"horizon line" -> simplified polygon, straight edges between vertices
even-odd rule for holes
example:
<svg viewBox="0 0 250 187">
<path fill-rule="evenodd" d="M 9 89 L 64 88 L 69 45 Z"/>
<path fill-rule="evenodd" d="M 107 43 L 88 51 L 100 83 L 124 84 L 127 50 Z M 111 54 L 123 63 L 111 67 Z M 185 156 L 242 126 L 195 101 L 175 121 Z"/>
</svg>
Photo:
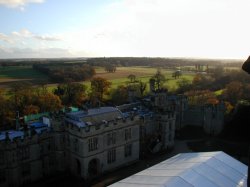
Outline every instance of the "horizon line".
<svg viewBox="0 0 250 187">
<path fill-rule="evenodd" d="M 86 57 L 82 57 L 78 56 L 80 57 L 30 57 L 32 58 L 26 57 L 14 58 L 10 57 L 4 58 L 0 58 L 0 60 L 33 60 L 44 59 L 42 60 L 51 59 L 83 59 L 100 58 L 156 58 L 173 59 L 189 59 L 206 60 L 245 60 L 249 57 L 244 58 L 240 58 L 222 57 L 188 57 L 182 56 L 184 57 L 168 56 L 164 56 L 166 57 L 160 56 L 153 56 L 155 57 L 149 56 L 106 56 Z"/>
</svg>

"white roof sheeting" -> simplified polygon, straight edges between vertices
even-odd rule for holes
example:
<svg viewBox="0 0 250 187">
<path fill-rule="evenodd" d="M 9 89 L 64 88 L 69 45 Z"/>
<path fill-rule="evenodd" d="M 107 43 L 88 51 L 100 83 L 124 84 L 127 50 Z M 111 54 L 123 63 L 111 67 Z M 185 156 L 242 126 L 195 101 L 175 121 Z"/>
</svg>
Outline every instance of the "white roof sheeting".
<svg viewBox="0 0 250 187">
<path fill-rule="evenodd" d="M 202 152 L 200 153 L 185 153 L 179 154 L 173 157 L 142 171 L 120 181 L 109 186 L 112 187 L 137 187 L 135 186 L 157 187 L 161 186 L 162 187 L 247 187 L 247 166 L 233 158 L 223 152 Z"/>
</svg>

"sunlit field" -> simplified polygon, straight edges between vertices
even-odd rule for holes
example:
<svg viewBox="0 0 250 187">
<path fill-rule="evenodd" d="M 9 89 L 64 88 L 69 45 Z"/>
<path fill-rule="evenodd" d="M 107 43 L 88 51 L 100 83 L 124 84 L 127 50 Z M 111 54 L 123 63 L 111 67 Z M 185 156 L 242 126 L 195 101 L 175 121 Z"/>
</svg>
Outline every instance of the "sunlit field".
<svg viewBox="0 0 250 187">
<path fill-rule="evenodd" d="M 112 82 L 111 88 L 115 88 L 121 85 L 126 85 L 130 79 L 126 78 L 131 74 L 135 75 L 137 79 L 142 81 L 148 83 L 150 78 L 157 72 L 157 68 L 142 66 L 134 66 L 132 67 L 117 67 L 116 72 L 114 73 L 109 73 L 105 71 L 103 67 L 95 67 L 96 73 L 95 77 L 102 77 Z M 49 78 L 45 75 L 32 69 L 32 66 L 14 66 L 10 67 L 0 67 L 0 87 L 9 87 L 13 82 L 28 81 L 32 82 L 35 85 L 42 81 L 46 82 Z M 184 78 L 192 81 L 193 77 L 194 77 L 195 73 L 182 71 L 182 76 L 178 79 L 174 79 L 171 74 L 176 70 L 161 69 L 161 73 L 165 76 L 167 81 L 165 82 L 164 86 L 170 90 L 174 90 L 178 87 L 176 83 L 180 79 Z M 52 91 L 56 88 L 57 84 L 47 84 L 48 90 Z M 90 88 L 90 80 L 86 81 L 83 81 L 82 84 L 86 85 L 89 90 Z"/>
</svg>

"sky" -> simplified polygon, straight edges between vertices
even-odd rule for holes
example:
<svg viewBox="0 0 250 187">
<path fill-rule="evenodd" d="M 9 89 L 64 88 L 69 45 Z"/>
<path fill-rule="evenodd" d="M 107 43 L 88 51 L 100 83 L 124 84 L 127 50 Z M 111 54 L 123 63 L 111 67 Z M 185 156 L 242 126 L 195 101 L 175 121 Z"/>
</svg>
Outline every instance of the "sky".
<svg viewBox="0 0 250 187">
<path fill-rule="evenodd" d="M 249 22 L 250 14 L 250 0 L 0 0 L 0 58 L 50 58 L 73 57 L 125 57 L 129 56 L 136 57 L 184 57 L 207 58 L 225 58 L 246 59 L 250 54 L 250 26 Z"/>
</svg>

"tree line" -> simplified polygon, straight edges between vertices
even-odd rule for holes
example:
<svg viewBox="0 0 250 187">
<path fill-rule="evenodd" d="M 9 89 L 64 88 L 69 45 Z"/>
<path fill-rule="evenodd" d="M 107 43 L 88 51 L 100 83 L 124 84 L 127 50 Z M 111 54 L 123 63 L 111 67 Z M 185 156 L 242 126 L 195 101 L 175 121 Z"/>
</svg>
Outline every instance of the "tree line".
<svg viewBox="0 0 250 187">
<path fill-rule="evenodd" d="M 86 64 L 80 65 L 60 65 L 60 66 L 52 64 L 48 65 L 49 64 L 33 64 L 33 69 L 49 76 L 50 81 L 58 83 L 74 81 L 83 81 L 91 78 L 95 75 L 95 71 L 94 67 Z"/>
<path fill-rule="evenodd" d="M 0 89 L 0 129 L 13 127 L 16 117 L 16 113 L 18 112 L 20 116 L 40 113 L 45 112 L 54 112 L 59 111 L 63 108 L 73 106 L 81 108 L 85 106 L 89 106 L 93 107 L 98 106 L 105 101 L 104 96 L 108 91 L 112 83 L 105 79 L 100 77 L 96 77 L 91 80 L 91 85 L 90 92 L 87 92 L 87 87 L 80 83 L 74 82 L 70 82 L 59 84 L 57 86 L 51 93 L 45 85 L 32 86 L 30 83 L 18 83 L 12 84 L 9 90 Z"/>
<path fill-rule="evenodd" d="M 139 57 L 113 57 L 107 58 L 103 57 L 105 58 L 88 58 L 85 63 L 95 66 L 102 66 L 105 64 L 110 64 L 118 67 L 121 66 L 125 67 L 134 66 L 141 66 L 162 67 L 168 67 L 175 68 L 177 65 L 182 66 L 207 66 L 208 64 L 211 66 L 228 66 L 228 67 L 232 66 L 236 66 L 240 67 L 243 62 L 242 60 L 235 60 L 205 59 L 199 59 L 179 58 L 159 58 Z"/>
<path fill-rule="evenodd" d="M 220 101 L 224 101 L 229 111 L 235 107 L 239 101 L 244 100 L 250 100 L 250 76 L 246 73 L 242 71 L 234 70 L 229 70 L 225 71 L 222 67 L 212 70 L 210 74 L 205 74 L 197 73 L 192 81 L 183 78 L 177 81 L 177 87 L 176 93 L 181 94 L 186 94 L 189 98 L 189 103 L 195 105 L 211 104 L 215 104 Z M 220 94 L 217 94 L 214 92 L 219 90 Z"/>
<path fill-rule="evenodd" d="M 18 83 L 12 84 L 9 90 L 0 89 L 0 129 L 13 127 L 16 119 L 16 113 L 18 112 L 20 116 L 40 113 L 45 112 L 53 112 L 60 111 L 62 108 L 74 106 L 82 109 L 96 107 L 108 104 L 111 105 L 119 105 L 128 102 L 129 93 L 134 93 L 136 97 L 143 97 L 145 94 L 147 84 L 137 79 L 135 75 L 129 75 L 126 85 L 121 85 L 116 88 L 110 90 L 110 88 L 112 83 L 106 79 L 101 77 L 96 77 L 91 79 L 90 90 L 83 84 L 76 82 L 70 82 L 58 84 L 56 88 L 52 91 L 49 91 L 46 85 L 41 85 L 33 86 L 29 83 Z M 158 86 L 162 84 L 163 78 L 159 70 L 151 79 L 156 79 Z"/>
</svg>

